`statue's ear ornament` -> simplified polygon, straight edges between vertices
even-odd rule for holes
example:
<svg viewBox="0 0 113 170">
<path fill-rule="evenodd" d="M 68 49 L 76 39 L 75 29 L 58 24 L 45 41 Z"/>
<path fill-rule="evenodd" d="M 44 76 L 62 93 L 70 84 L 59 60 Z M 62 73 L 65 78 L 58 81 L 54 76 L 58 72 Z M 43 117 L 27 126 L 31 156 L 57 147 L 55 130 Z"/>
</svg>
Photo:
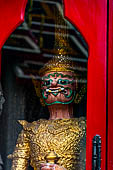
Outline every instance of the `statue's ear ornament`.
<svg viewBox="0 0 113 170">
<path fill-rule="evenodd" d="M 75 97 L 74 102 L 75 104 L 79 104 L 86 93 L 87 91 L 87 85 L 85 84 L 81 87 L 80 91 L 77 92 Z"/>
<path fill-rule="evenodd" d="M 36 92 L 36 95 L 39 97 L 41 105 L 44 106 L 45 106 L 44 100 L 43 100 L 41 92 L 41 85 L 40 81 L 35 79 L 32 77 L 32 81 Z"/>
</svg>

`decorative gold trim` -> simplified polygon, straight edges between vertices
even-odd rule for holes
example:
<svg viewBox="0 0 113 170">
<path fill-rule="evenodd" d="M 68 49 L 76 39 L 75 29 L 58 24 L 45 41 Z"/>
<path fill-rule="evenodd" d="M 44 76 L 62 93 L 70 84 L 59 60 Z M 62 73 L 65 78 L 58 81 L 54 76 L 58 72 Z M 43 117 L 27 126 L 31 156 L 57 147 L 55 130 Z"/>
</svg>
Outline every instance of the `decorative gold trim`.
<svg viewBox="0 0 113 170">
<path fill-rule="evenodd" d="M 36 93 L 37 96 L 39 97 L 41 105 L 44 106 L 45 106 L 45 104 L 42 97 L 41 90 L 41 86 L 40 81 L 36 80 L 37 79 L 32 78 L 32 82 L 33 82 Z"/>
<path fill-rule="evenodd" d="M 53 151 L 49 152 L 45 157 L 45 158 L 48 164 L 49 163 L 53 163 L 53 164 L 57 162 L 59 158 L 57 154 Z"/>
<path fill-rule="evenodd" d="M 45 74 L 45 73 L 54 72 L 58 72 L 62 71 L 60 72 L 64 71 L 73 72 L 74 74 L 74 67 L 75 67 L 73 62 L 72 62 L 68 56 L 65 56 L 61 54 L 62 55 L 55 56 L 47 63 L 45 64 L 43 68 L 40 69 L 39 73 L 41 76 Z"/>
</svg>

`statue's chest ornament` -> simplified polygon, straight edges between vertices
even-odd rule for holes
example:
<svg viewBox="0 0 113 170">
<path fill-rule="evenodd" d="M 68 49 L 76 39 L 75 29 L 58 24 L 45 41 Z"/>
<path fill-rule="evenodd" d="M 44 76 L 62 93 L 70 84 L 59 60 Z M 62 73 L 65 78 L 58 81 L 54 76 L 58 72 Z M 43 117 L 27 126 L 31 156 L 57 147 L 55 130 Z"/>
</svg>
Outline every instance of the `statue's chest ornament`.
<svg viewBox="0 0 113 170">
<path fill-rule="evenodd" d="M 35 156 L 38 163 L 38 165 L 42 162 L 49 162 L 53 163 L 53 162 L 57 161 L 58 164 L 62 166 L 67 167 L 67 162 L 72 168 L 74 162 L 76 161 L 76 158 L 78 154 L 76 156 L 76 153 L 80 153 L 80 149 L 81 145 L 80 144 L 82 139 L 84 135 L 84 131 L 83 131 L 79 122 L 75 121 L 72 119 L 68 120 L 48 120 L 50 121 L 44 120 L 42 120 L 41 119 L 40 124 L 37 130 L 33 132 L 32 140 L 31 145 L 32 151 L 33 149 L 33 153 L 32 156 L 34 160 Z M 33 140 L 35 137 L 36 141 Z"/>
<path fill-rule="evenodd" d="M 64 125 L 65 126 L 60 126 L 52 124 L 51 124 L 47 126 L 49 127 L 47 129 L 48 133 L 55 135 L 65 132 L 67 130 L 69 130 L 69 127 L 68 127 Z"/>
<path fill-rule="evenodd" d="M 45 123 L 39 127 L 38 131 L 39 137 L 39 138 L 41 137 L 42 139 L 44 135 L 45 138 L 45 136 L 49 136 L 53 135 L 53 137 L 62 136 L 66 136 L 64 137 L 68 136 L 72 136 L 70 135 L 75 136 L 77 136 L 81 130 L 78 125 L 75 124 L 74 126 L 72 123 L 68 122 L 66 124 L 65 120 L 64 122 L 59 120 L 55 122 L 51 122 L 47 124 Z"/>
<path fill-rule="evenodd" d="M 45 126 L 41 126 L 39 127 L 38 136 L 37 145 L 38 145 L 44 154 L 45 151 L 45 153 L 50 151 L 53 150 L 57 153 L 62 152 L 63 152 L 69 148 L 67 147 L 71 147 L 71 145 L 74 145 L 76 136 L 78 139 L 79 137 L 79 129 L 76 128 L 76 131 L 75 129 L 73 130 L 72 126 L 64 123 L 65 124 L 61 123 L 63 124 L 55 123 L 51 123 Z"/>
</svg>

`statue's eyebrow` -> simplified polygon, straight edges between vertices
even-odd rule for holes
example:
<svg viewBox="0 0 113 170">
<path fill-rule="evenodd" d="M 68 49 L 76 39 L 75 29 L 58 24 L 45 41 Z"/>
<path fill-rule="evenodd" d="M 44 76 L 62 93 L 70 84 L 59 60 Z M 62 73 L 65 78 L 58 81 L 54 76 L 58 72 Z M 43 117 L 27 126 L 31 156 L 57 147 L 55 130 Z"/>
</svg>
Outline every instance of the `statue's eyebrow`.
<svg viewBox="0 0 113 170">
<path fill-rule="evenodd" d="M 42 77 L 42 80 L 50 78 L 50 76 L 55 77 L 55 75 L 56 73 L 51 74 L 53 73 L 49 74 L 46 76 Z"/>
<path fill-rule="evenodd" d="M 61 76 L 63 78 L 67 77 L 70 78 L 74 78 L 72 76 L 65 74 L 65 75 L 61 73 L 57 73 L 57 77 Z"/>
<path fill-rule="evenodd" d="M 51 73 L 46 76 L 42 77 L 42 80 L 50 78 L 50 76 L 55 77 L 56 74 L 57 77 L 61 76 L 63 78 L 67 77 L 70 78 L 74 78 L 72 76 L 65 74 L 65 75 L 61 73 L 55 72 L 56 73 Z"/>
<path fill-rule="evenodd" d="M 55 74 L 57 75 L 56 71 L 55 73 L 52 73 L 51 73 L 46 76 L 42 77 L 42 80 L 50 78 L 50 76 L 55 77 Z"/>
</svg>

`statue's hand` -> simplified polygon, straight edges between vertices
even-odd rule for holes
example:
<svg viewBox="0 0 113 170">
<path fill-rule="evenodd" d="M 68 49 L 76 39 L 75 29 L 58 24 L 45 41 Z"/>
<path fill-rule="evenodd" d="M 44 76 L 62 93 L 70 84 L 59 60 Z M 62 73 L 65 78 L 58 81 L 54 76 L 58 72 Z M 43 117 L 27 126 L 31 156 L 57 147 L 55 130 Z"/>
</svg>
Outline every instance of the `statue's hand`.
<svg viewBox="0 0 113 170">
<path fill-rule="evenodd" d="M 56 164 L 44 163 L 46 164 L 41 164 L 41 170 L 67 170 L 65 168 Z"/>
</svg>

